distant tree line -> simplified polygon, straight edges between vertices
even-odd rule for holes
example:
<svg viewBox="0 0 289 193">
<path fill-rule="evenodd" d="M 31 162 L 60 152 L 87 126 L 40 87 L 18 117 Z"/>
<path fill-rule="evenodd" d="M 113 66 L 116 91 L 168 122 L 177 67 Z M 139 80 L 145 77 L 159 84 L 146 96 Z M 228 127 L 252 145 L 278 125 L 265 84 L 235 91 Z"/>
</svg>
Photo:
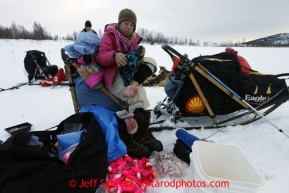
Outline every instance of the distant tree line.
<svg viewBox="0 0 289 193">
<path fill-rule="evenodd" d="M 24 27 L 20 25 L 15 25 L 17 24 L 13 21 L 10 27 L 5 27 L 0 24 L 0 38 L 3 39 L 25 39 L 44 40 L 49 40 L 58 39 L 57 35 L 53 37 L 48 33 L 46 28 L 41 26 L 41 24 L 36 22 L 34 22 L 32 31 L 29 31 Z"/>
<path fill-rule="evenodd" d="M 137 32 L 143 39 L 142 41 L 146 43 L 155 44 L 161 44 L 180 45 L 184 45 L 197 46 L 199 45 L 199 41 L 194 42 L 192 39 L 189 39 L 189 40 L 186 38 L 183 39 L 178 37 L 165 37 L 164 34 L 160 33 L 161 32 L 150 31 L 144 28 L 138 28 Z"/>
<path fill-rule="evenodd" d="M 157 44 L 180 45 L 197 46 L 205 46 L 212 47 L 210 46 L 229 47 L 227 46 L 234 47 L 240 46 L 259 47 L 289 47 L 289 39 L 287 44 L 283 42 L 274 43 L 270 42 L 258 41 L 245 42 L 245 37 L 241 43 L 241 41 L 235 42 L 231 41 L 216 43 L 208 41 L 203 42 L 203 45 L 200 44 L 199 40 L 195 41 L 191 39 L 175 37 L 167 37 L 163 34 L 159 32 L 151 31 L 144 28 L 138 28 L 137 33 L 143 38 L 143 42 L 148 43 L 152 45 Z M 5 27 L 0 24 L 0 39 L 22 39 L 45 40 L 56 40 L 60 39 L 69 40 L 73 41 L 76 40 L 77 36 L 80 32 L 74 31 L 70 34 L 63 37 L 56 35 L 52 35 L 47 31 L 46 27 L 43 27 L 40 23 L 34 22 L 32 31 L 28 31 L 24 26 L 18 25 L 13 21 L 10 27 Z M 98 29 L 98 36 L 101 38 L 103 34 L 102 30 Z"/>
<path fill-rule="evenodd" d="M 289 40 L 287 40 L 287 43 L 283 41 L 284 42 L 278 41 L 277 42 L 271 41 L 256 41 L 246 42 L 242 44 L 249 47 L 289 47 Z"/>
<path fill-rule="evenodd" d="M 28 31 L 24 26 L 18 25 L 13 21 L 10 27 L 5 27 L 0 24 L 0 39 L 23 39 L 46 40 L 58 40 L 56 39 L 72 40 L 72 41 L 76 40 L 77 36 L 80 32 L 74 31 L 70 34 L 65 35 L 67 36 L 61 37 L 55 34 L 54 36 L 50 34 L 46 28 L 47 27 L 43 27 L 40 23 L 34 22 L 32 31 Z M 183 39 L 176 37 L 165 37 L 162 33 L 151 31 L 148 30 L 143 28 L 138 28 L 137 33 L 143 38 L 143 42 L 147 43 L 156 44 L 162 44 L 185 45 L 199 45 L 198 41 L 193 43 L 192 39 L 188 40 L 187 38 Z M 98 30 L 98 35 L 101 39 L 103 33 L 101 30 Z"/>
<path fill-rule="evenodd" d="M 24 27 L 20 25 L 15 25 L 17 24 L 13 21 L 10 27 L 5 27 L 0 24 L 0 39 L 24 39 L 43 40 L 56 40 L 60 39 L 69 40 L 76 40 L 76 38 L 79 32 L 74 31 L 72 34 L 73 35 L 68 34 L 64 37 L 61 37 L 57 35 L 51 35 L 46 28 L 47 27 L 43 27 L 40 23 L 34 22 L 32 31 L 29 31 Z"/>
</svg>

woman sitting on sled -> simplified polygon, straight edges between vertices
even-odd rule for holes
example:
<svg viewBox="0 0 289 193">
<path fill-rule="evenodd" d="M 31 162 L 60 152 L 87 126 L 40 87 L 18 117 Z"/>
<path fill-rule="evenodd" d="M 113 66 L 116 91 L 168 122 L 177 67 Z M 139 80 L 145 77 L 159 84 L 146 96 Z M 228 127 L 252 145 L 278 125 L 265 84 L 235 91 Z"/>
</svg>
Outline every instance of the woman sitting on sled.
<svg viewBox="0 0 289 193">
<path fill-rule="evenodd" d="M 130 67 L 130 61 L 128 56 L 140 47 L 139 44 L 142 38 L 135 32 L 136 28 L 137 18 L 134 12 L 129 9 L 124 9 L 120 11 L 118 18 L 118 23 L 107 24 L 105 27 L 103 36 L 100 42 L 97 58 L 99 65 L 103 67 L 104 73 L 102 82 L 104 87 L 108 89 L 115 96 L 129 104 L 128 112 L 133 114 L 133 119 L 136 121 L 138 128 L 135 134 L 133 122 L 131 122 L 126 119 L 119 119 L 119 132 L 122 139 L 127 146 L 129 155 L 133 157 L 148 157 L 151 153 L 151 151 L 162 151 L 163 147 L 161 142 L 155 139 L 149 130 L 150 116 L 150 111 L 145 110 L 150 106 L 145 89 L 140 85 L 150 76 L 157 71 L 157 66 L 156 62 L 153 58 L 145 57 L 145 49 L 141 49 L 140 57 L 136 64 L 136 72 L 132 75 L 127 72 L 121 73 Z M 126 73 L 130 75 L 128 80 L 122 75 Z M 127 135 L 128 132 L 134 135 Z"/>
</svg>

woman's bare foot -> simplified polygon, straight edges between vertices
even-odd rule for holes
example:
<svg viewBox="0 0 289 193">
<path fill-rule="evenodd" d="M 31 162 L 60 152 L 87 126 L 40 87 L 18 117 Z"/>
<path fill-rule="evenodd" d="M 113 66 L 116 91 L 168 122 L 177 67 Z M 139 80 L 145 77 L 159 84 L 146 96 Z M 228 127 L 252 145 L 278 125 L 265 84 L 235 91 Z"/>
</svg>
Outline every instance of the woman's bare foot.
<svg viewBox="0 0 289 193">
<path fill-rule="evenodd" d="M 137 86 L 133 85 L 129 85 L 121 94 L 122 96 L 127 98 L 131 98 L 135 97 L 138 93 L 138 91 L 139 91 Z"/>
</svg>

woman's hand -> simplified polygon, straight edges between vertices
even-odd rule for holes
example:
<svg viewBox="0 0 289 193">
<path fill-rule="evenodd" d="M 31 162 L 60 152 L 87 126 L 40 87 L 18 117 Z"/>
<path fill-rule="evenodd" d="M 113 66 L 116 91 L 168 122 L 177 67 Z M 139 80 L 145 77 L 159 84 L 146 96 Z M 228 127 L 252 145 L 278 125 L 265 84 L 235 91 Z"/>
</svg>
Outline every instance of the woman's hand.
<svg viewBox="0 0 289 193">
<path fill-rule="evenodd" d="M 115 60 L 117 64 L 119 67 L 122 66 L 126 66 L 127 64 L 127 60 L 126 55 L 120 52 L 117 52 L 115 55 Z"/>
<path fill-rule="evenodd" d="M 142 57 L 144 57 L 146 50 L 144 46 L 141 54 Z"/>
</svg>

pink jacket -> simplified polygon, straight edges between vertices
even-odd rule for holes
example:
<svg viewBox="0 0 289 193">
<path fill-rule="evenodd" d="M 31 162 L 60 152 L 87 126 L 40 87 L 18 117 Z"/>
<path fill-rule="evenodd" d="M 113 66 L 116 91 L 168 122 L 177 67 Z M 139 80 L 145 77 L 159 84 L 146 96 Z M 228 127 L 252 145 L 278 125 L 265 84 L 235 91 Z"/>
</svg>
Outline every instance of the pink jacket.
<svg viewBox="0 0 289 193">
<path fill-rule="evenodd" d="M 103 67 L 104 68 L 103 85 L 105 87 L 110 90 L 113 81 L 116 75 L 118 68 L 113 56 L 114 52 L 117 51 L 121 52 L 121 47 L 120 43 L 119 36 L 116 29 L 117 23 L 113 23 L 105 26 L 104 33 L 102 38 L 100 42 L 98 53 L 98 58 L 97 58 L 99 65 Z M 139 46 L 139 44 L 142 39 L 138 34 L 134 32 L 135 39 L 134 40 L 133 44 L 132 49 L 134 49 Z"/>
</svg>

